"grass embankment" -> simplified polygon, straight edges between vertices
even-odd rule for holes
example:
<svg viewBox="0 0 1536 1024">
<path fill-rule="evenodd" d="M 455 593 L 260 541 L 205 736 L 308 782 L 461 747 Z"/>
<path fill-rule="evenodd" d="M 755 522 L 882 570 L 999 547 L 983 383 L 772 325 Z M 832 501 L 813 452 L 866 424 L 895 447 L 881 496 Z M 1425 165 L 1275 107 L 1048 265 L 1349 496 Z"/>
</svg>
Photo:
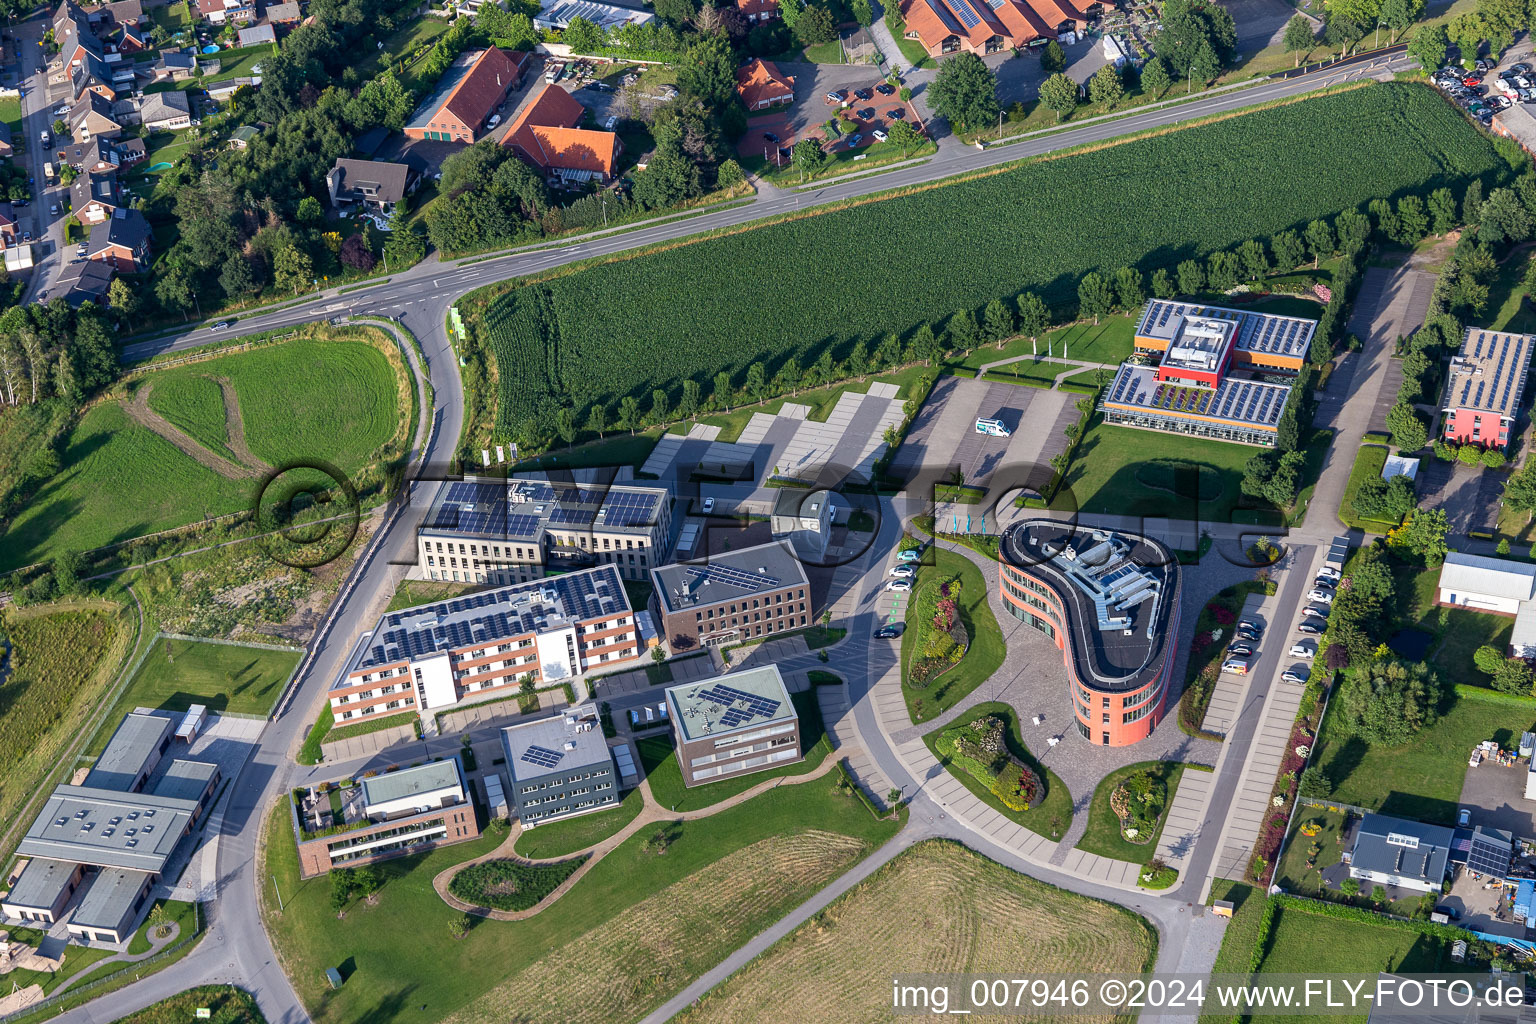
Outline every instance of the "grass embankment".
<svg viewBox="0 0 1536 1024">
<path fill-rule="evenodd" d="M 639 1018 L 719 961 L 721 950 L 736 949 L 894 834 L 900 822 L 877 821 L 830 777 L 798 785 L 785 785 L 711 817 L 672 826 L 664 853 L 646 852 L 647 828 L 592 867 L 550 910 L 518 923 L 472 919 L 462 941 L 450 937 L 450 924 L 461 918 L 436 895 L 430 882 L 438 871 L 495 849 L 500 835 L 378 865 L 386 878 L 376 905 L 354 902 L 340 919 L 330 905 L 330 884 L 324 876 L 301 882 L 287 816 L 281 806 L 268 820 L 262 878 L 273 875 L 286 905 L 280 913 L 270 884 L 262 886 L 262 913 L 280 960 L 316 1024 L 405 1021 L 504 1022 L 512 1015 L 529 1024 L 599 1024 Z M 324 968 L 338 966 L 348 983 L 338 992 L 327 989 Z M 424 937 L 441 946 L 441 956 L 418 956 Z"/>
<path fill-rule="evenodd" d="M 252 994 L 241 989 L 225 985 L 211 985 L 188 990 L 122 1019 L 120 1024 L 179 1024 L 192 1019 L 205 1019 L 215 1024 L 267 1024 Z M 203 1018 L 196 1017 L 199 1010 L 208 1010 L 208 1015 Z"/>
<path fill-rule="evenodd" d="M 1043 972 L 1139 972 L 1150 970 L 1157 952 L 1157 935 L 1144 919 L 1120 907 L 1055 888 L 999 865 L 955 842 L 930 840 L 907 850 L 747 965 L 674 1019 L 684 1024 L 711 1024 L 715 1022 L 814 1020 L 826 1024 L 860 1024 L 890 1016 L 890 991 L 869 981 L 871 963 L 887 973 L 921 972 L 942 964 L 945 971 L 972 973 L 1008 972 L 1024 961 Z"/>
</svg>

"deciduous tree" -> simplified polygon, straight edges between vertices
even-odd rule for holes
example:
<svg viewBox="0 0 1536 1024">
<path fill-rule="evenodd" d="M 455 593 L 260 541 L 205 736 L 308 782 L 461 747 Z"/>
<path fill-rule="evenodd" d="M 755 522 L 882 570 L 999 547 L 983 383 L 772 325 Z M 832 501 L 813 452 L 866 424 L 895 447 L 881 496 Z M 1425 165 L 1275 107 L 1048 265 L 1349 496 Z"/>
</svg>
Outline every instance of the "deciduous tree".
<svg viewBox="0 0 1536 1024">
<path fill-rule="evenodd" d="M 961 53 L 941 61 L 938 73 L 929 91 L 930 102 L 936 111 L 950 121 L 957 131 L 966 132 L 983 129 L 995 123 L 998 117 L 995 76 L 979 56 L 973 53 Z"/>
<path fill-rule="evenodd" d="M 1063 73 L 1055 73 L 1040 86 L 1040 101 L 1049 109 L 1056 113 L 1060 122 L 1075 109 L 1078 101 L 1078 86 Z"/>
</svg>

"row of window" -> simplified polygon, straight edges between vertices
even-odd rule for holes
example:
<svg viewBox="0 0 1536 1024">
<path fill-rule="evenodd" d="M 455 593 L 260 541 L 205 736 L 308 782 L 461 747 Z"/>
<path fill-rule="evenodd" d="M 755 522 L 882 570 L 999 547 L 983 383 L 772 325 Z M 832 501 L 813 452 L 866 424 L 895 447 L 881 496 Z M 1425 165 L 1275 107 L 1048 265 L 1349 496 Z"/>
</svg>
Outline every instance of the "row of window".
<svg viewBox="0 0 1536 1024">
<path fill-rule="evenodd" d="M 743 743 L 748 743 L 757 740 L 793 731 L 796 727 L 796 723 L 791 722 L 772 726 L 741 735 L 716 739 L 713 744 L 717 750 Z"/>
<path fill-rule="evenodd" d="M 447 544 L 446 553 L 497 559 L 537 559 L 540 550 L 536 545 L 525 548 L 521 546 L 506 545 L 504 554 L 502 545 L 435 541 L 423 540 L 423 552 L 445 553 L 444 544 Z M 619 541 L 608 536 L 603 536 L 602 550 L 643 550 L 648 546 L 645 538 L 627 538 L 621 548 Z M 556 535 L 567 542 L 569 537 L 577 537 L 577 546 L 586 548 L 586 535 L 580 534 Z M 594 542 L 593 550 L 598 550 Z"/>
<path fill-rule="evenodd" d="M 538 797 L 521 801 L 522 807 L 533 807 L 544 803 L 546 799 L 551 800 L 563 800 L 570 797 L 583 796 L 590 793 L 607 791 L 613 788 L 611 782 L 607 782 L 551 794 L 548 798 Z"/>
<path fill-rule="evenodd" d="M 793 737 L 780 737 L 780 738 L 701 756 L 690 760 L 690 767 L 694 767 L 739 758 L 746 754 L 781 747 L 794 742 Z"/>
<path fill-rule="evenodd" d="M 755 625 L 743 623 L 739 629 L 733 628 L 738 625 L 734 619 L 729 623 L 722 622 L 716 624 L 717 629 L 716 633 L 700 633 L 700 639 L 707 644 L 717 644 L 736 637 L 754 637 L 794 628 L 800 628 L 807 625 L 807 616 L 800 615 L 797 624 L 794 616 L 788 616 L 780 622 L 770 621 Z"/>
<path fill-rule="evenodd" d="M 524 794 L 532 793 L 551 788 L 559 788 L 575 782 L 594 778 L 601 779 L 610 777 L 612 773 L 611 769 L 605 768 L 579 774 L 573 774 L 564 779 L 537 783 L 528 785 L 521 788 L 520 792 Z"/>
<path fill-rule="evenodd" d="M 740 761 L 732 761 L 704 768 L 691 774 L 695 780 L 735 773 L 759 768 L 771 764 L 794 759 L 799 755 L 792 746 L 762 756 Z"/>
<path fill-rule="evenodd" d="M 551 808 L 547 810 L 528 812 L 520 812 L 520 817 L 523 822 L 528 823 L 560 815 L 575 813 L 593 807 L 616 802 L 612 795 L 584 800 L 568 806 Z"/>
<path fill-rule="evenodd" d="M 370 705 L 357 710 L 348 709 L 340 715 L 340 720 L 347 720 L 376 713 L 381 706 L 388 711 L 398 710 L 403 707 L 415 704 L 415 696 L 408 696 L 401 699 L 397 699 L 382 705 Z"/>
</svg>

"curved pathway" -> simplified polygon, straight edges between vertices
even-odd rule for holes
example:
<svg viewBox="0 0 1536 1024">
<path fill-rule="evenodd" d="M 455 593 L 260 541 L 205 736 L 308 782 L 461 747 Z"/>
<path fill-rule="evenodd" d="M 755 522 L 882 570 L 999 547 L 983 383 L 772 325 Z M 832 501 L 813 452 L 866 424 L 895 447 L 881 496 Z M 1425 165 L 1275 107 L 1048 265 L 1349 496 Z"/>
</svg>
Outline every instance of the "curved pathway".
<svg viewBox="0 0 1536 1024">
<path fill-rule="evenodd" d="M 499 921 L 519 921 L 535 916 L 553 904 L 610 852 L 649 824 L 678 823 L 706 818 L 736 806 L 783 784 L 799 784 L 821 778 L 831 771 L 840 756 L 839 750 L 831 750 L 817 768 L 805 774 L 770 779 L 710 806 L 693 811 L 673 813 L 662 810 L 651 792 L 649 779 L 642 780 L 639 786 L 645 805 L 637 817 L 613 835 L 591 846 L 559 857 L 529 858 L 517 855 L 513 849 L 522 832 L 521 826 L 514 826 L 506 839 L 494 851 L 444 869 L 433 878 L 433 888 L 447 904 L 468 914 Z M 527 864 L 547 864 L 563 862 L 585 854 L 588 859 L 555 889 L 534 906 L 522 911 L 507 911 L 470 904 L 454 896 L 448 889 L 452 878 L 464 869 L 494 860 L 511 860 Z"/>
<path fill-rule="evenodd" d="M 236 462 L 216 453 L 177 427 L 149 406 L 149 399 L 153 386 L 153 381 L 144 381 L 136 390 L 132 397 L 120 400 L 121 406 L 130 420 L 151 431 L 203 466 L 229 479 L 247 479 L 259 476 L 268 468 L 263 462 L 253 465 Z M 226 394 L 225 403 L 227 425 L 229 398 Z M 241 438 L 243 444 L 243 426 Z"/>
</svg>

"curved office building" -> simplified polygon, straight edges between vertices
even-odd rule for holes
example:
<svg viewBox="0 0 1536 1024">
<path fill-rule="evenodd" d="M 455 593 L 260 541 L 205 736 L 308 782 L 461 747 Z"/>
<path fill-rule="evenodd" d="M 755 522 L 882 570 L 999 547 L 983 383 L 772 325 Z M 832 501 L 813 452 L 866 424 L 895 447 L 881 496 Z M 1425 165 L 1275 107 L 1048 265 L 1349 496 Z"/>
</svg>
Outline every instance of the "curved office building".
<svg viewBox="0 0 1536 1024">
<path fill-rule="evenodd" d="M 1113 746 L 1129 745 L 1147 737 L 1165 714 L 1179 622 L 1180 571 L 1176 557 L 1164 544 L 1138 535 L 1090 529 L 1070 523 L 1037 518 L 1012 525 L 1001 535 L 1001 597 L 1006 608 L 1016 617 L 1050 636 L 1063 652 L 1077 731 L 1091 743 Z"/>
</svg>

